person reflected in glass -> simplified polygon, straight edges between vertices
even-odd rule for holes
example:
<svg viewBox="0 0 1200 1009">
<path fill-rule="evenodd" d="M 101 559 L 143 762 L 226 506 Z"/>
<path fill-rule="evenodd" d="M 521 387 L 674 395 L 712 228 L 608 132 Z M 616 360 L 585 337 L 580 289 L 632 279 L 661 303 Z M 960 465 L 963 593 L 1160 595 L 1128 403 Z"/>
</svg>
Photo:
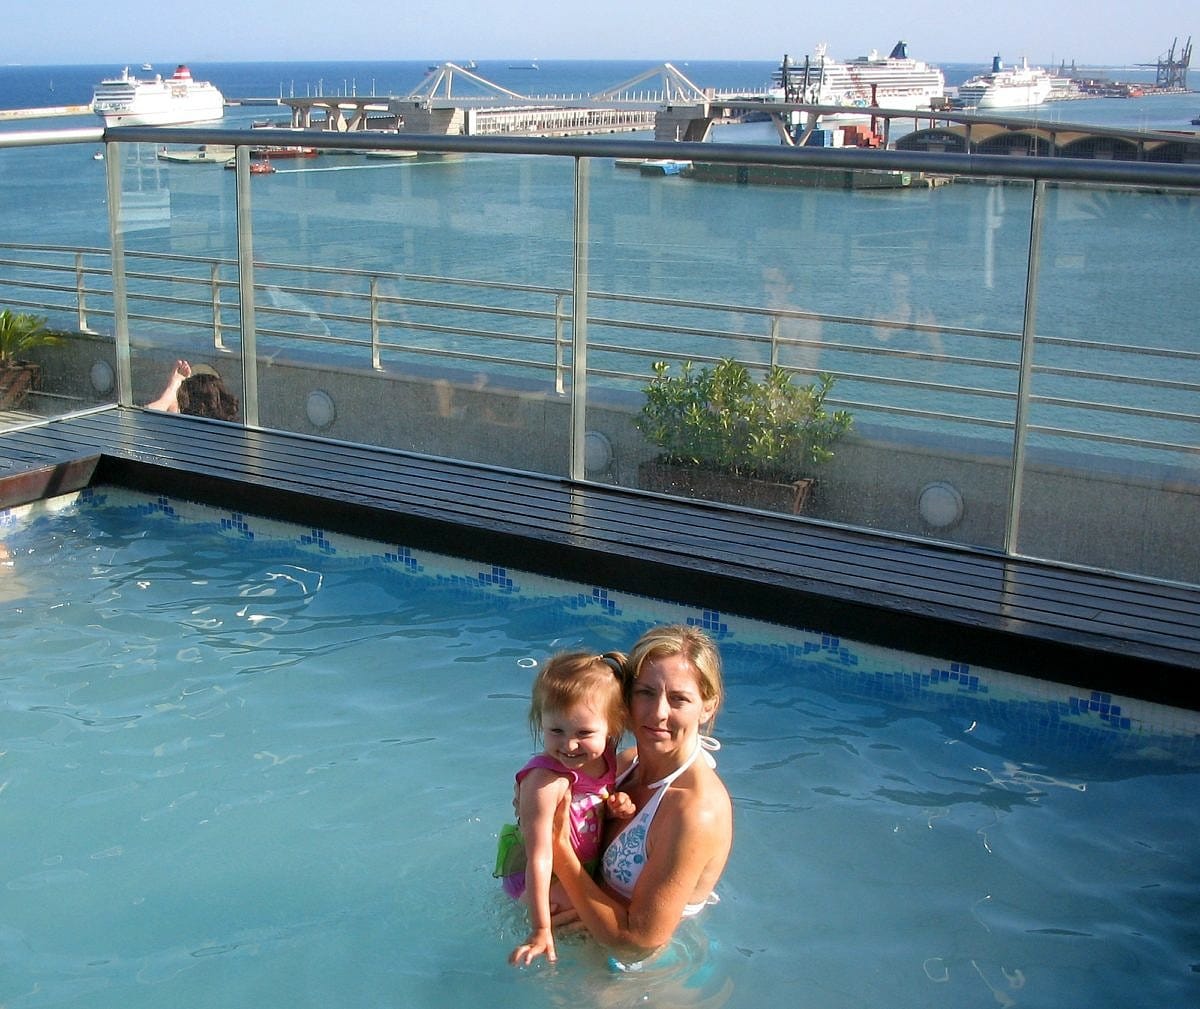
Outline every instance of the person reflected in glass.
<svg viewBox="0 0 1200 1009">
<path fill-rule="evenodd" d="M 766 266 L 761 271 L 763 291 L 762 307 L 772 312 L 770 336 L 786 343 L 780 357 L 786 361 L 789 368 L 811 376 L 817 376 L 822 351 L 823 327 L 819 319 L 799 314 L 802 310 L 795 300 L 795 284 L 789 272 L 778 266 Z"/>
<path fill-rule="evenodd" d="M 638 640 L 625 663 L 624 684 L 630 730 L 637 745 L 620 754 L 617 786 L 626 791 L 637 811 L 629 821 L 612 820 L 605 825 L 605 847 L 597 882 L 574 851 L 563 813 L 557 812 L 553 869 L 572 906 L 556 915 L 556 923 L 579 922 L 594 939 L 609 949 L 617 961 L 643 961 L 667 945 L 680 922 L 717 902 L 716 888 L 732 849 L 734 808 L 710 753 L 720 747 L 709 735 L 723 699 L 720 654 L 711 639 L 696 627 L 675 625 L 651 629 Z"/>
</svg>

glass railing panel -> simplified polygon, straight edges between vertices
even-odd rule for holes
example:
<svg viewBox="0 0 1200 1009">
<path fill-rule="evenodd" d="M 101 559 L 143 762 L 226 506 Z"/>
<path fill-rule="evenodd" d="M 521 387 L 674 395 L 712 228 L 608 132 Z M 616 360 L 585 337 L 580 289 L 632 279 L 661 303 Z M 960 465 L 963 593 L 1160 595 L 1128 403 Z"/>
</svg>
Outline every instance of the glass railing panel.
<svg viewBox="0 0 1200 1009">
<path fill-rule="evenodd" d="M 252 177 L 255 306 L 261 424 L 272 427 L 527 470 L 566 474 L 569 457 L 570 286 L 572 273 L 574 160 L 566 158 L 376 151 L 325 151 L 313 157 L 271 156 L 272 173 Z"/>
<path fill-rule="evenodd" d="M 233 150 L 219 145 L 162 145 L 150 143 L 126 143 L 110 150 L 110 158 L 119 155 L 119 208 L 115 246 L 120 253 L 114 283 L 125 290 L 133 405 L 178 408 L 180 412 L 243 421 L 243 393 L 235 177 L 223 167 Z M 176 361 L 186 362 L 198 376 L 177 389 Z"/>
<path fill-rule="evenodd" d="M 1200 572 L 1200 544 L 1193 532 L 1200 509 L 1200 343 L 1197 339 L 1195 266 L 1200 220 L 1200 199 L 1192 192 L 1064 185 L 1047 189 L 1038 277 L 1037 335 L 1032 374 L 1029 431 L 1019 516 L 1018 552 L 1068 562 L 1195 583 Z"/>
<path fill-rule="evenodd" d="M 21 146 L 0 148 L 0 311 L 10 312 L 8 339 L 42 328 L 66 335 L 55 343 L 22 340 L 7 362 L 0 362 L 0 429 L 112 402 L 116 394 L 111 318 L 112 314 L 104 162 L 93 158 L 100 145 L 71 144 L 58 146 Z M 12 316 L 33 316 L 33 322 Z"/>
<path fill-rule="evenodd" d="M 825 434 L 840 433 L 831 416 L 848 413 L 853 427 L 825 447 L 833 455 L 814 463 L 812 450 L 785 449 L 763 467 L 788 481 L 813 476 L 817 484 L 802 506 L 805 515 L 844 523 L 999 548 L 1004 540 L 1030 230 L 1031 186 L 977 184 L 896 173 L 727 166 L 679 170 L 596 159 L 591 179 L 588 349 L 592 478 L 702 498 L 709 493 L 680 472 L 672 472 L 666 484 L 653 462 L 664 451 L 653 430 L 662 416 L 638 419 L 652 384 L 655 362 L 666 361 L 675 386 L 662 387 L 652 402 L 687 409 L 678 381 L 688 361 L 693 375 L 733 358 L 759 383 L 773 364 L 788 370 L 796 387 L 832 378 L 824 401 Z M 711 443 L 717 422 L 760 447 L 780 435 L 774 420 L 745 422 L 754 405 L 724 411 L 710 402 L 681 425 Z M 757 491 L 721 489 L 722 500 L 758 507 Z M 796 497 L 784 491 L 780 510 L 794 508 Z"/>
</svg>

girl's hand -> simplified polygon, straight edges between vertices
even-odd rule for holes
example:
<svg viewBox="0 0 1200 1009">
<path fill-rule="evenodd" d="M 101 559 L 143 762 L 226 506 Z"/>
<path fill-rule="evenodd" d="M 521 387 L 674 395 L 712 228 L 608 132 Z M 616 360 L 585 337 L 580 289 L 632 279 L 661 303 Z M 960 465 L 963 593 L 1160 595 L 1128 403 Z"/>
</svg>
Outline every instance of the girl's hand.
<svg viewBox="0 0 1200 1009">
<path fill-rule="evenodd" d="M 636 806 L 626 792 L 615 792 L 606 798 L 607 811 L 609 815 L 619 819 L 629 819 L 636 813 Z"/>
<path fill-rule="evenodd" d="M 514 966 L 529 966 L 538 956 L 545 955 L 550 964 L 556 962 L 557 958 L 551 929 L 537 929 L 529 935 L 525 943 L 519 946 L 510 954 L 509 963 Z"/>
</svg>

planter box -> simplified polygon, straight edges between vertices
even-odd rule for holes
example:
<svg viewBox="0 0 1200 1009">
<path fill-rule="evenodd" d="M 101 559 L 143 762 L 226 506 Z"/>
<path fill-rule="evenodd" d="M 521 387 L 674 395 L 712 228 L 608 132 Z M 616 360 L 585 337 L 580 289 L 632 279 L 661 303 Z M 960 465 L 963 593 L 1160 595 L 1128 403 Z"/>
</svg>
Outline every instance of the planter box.
<svg viewBox="0 0 1200 1009">
<path fill-rule="evenodd" d="M 26 361 L 9 361 L 0 365 L 0 409 L 17 409 L 23 402 L 28 391 L 39 384 L 41 370 L 40 366 Z"/>
<path fill-rule="evenodd" d="M 639 487 L 645 490 L 708 501 L 731 504 L 762 510 L 796 514 L 802 514 L 815 481 L 807 478 L 791 483 L 777 483 L 740 477 L 697 468 L 672 465 L 655 462 L 639 464 Z"/>
</svg>

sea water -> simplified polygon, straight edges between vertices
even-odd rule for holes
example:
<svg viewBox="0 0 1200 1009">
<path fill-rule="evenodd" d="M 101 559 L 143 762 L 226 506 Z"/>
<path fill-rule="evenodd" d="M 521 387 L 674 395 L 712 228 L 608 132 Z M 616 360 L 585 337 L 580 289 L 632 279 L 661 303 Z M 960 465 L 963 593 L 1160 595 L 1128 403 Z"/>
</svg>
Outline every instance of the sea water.
<svg viewBox="0 0 1200 1009">
<path fill-rule="evenodd" d="M 855 643 L 554 579 L 174 500 L 104 488 L 0 514 L 0 640 L 0 829 L 3 833 L 0 1003 L 14 1007 L 463 1006 L 483 999 L 517 1009 L 563 1006 L 761 1006 L 780 1001 L 836 1009 L 945 1006 L 1186 1005 L 1200 998 L 1200 811 L 1200 720 L 1193 714 Z M 717 720 L 718 766 L 734 800 L 737 840 L 714 907 L 682 926 L 668 951 L 639 971 L 619 971 L 590 939 L 563 937 L 558 964 L 513 971 L 504 960 L 527 926 L 491 875 L 498 829 L 511 815 L 511 777 L 534 747 L 524 727 L 530 681 L 539 664 L 559 649 L 626 649 L 645 627 L 663 621 L 696 621 L 717 637 L 726 665 L 727 704 Z"/>
</svg>

